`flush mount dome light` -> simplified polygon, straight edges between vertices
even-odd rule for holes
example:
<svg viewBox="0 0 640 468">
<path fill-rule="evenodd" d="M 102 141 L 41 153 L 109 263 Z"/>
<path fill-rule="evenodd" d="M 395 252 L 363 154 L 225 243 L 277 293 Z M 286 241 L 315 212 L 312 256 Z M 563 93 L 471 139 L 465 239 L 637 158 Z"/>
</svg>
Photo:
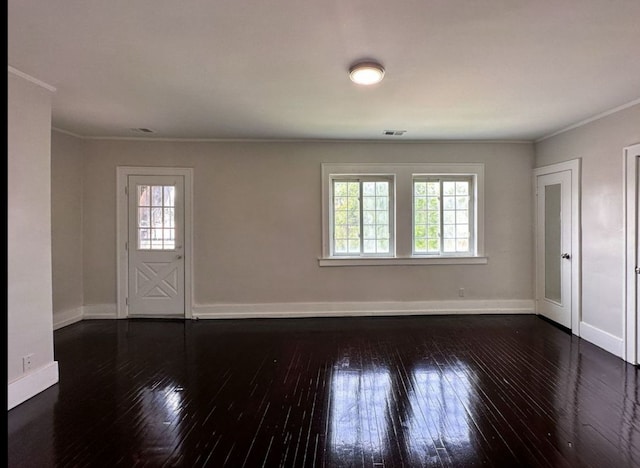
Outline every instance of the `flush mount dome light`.
<svg viewBox="0 0 640 468">
<path fill-rule="evenodd" d="M 381 64 L 373 62 L 362 62 L 352 66 L 349 71 L 349 77 L 354 83 L 362 85 L 371 85 L 379 82 L 383 79 L 385 71 Z"/>
</svg>

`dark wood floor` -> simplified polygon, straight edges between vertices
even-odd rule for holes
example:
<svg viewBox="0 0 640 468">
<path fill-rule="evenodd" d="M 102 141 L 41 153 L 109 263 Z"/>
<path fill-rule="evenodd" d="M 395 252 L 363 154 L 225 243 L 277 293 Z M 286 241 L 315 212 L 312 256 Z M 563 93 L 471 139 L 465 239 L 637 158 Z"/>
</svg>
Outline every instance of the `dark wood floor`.
<svg viewBox="0 0 640 468">
<path fill-rule="evenodd" d="M 214 321 L 84 321 L 54 332 L 55 356 L 60 368 L 60 383 L 8 412 L 8 467 L 87 467 L 114 466 L 311 467 L 315 466 L 414 467 L 426 466 L 565 467 L 583 466 L 614 468 L 640 466 L 639 378 L 636 368 L 534 316 L 438 316 L 434 317 L 298 319 Z"/>
</svg>

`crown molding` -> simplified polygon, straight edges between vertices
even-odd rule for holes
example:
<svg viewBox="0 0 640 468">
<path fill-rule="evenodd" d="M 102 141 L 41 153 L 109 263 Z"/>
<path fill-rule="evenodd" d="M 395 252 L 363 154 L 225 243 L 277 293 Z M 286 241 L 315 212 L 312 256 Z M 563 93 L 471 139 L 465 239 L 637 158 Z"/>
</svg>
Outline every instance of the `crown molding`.
<svg viewBox="0 0 640 468">
<path fill-rule="evenodd" d="M 640 98 L 617 107 L 601 113 L 584 120 L 576 123 L 535 140 L 534 143 L 539 143 L 545 140 L 569 131 L 583 126 L 623 110 L 634 106 L 640 104 Z"/>
<path fill-rule="evenodd" d="M 24 79 L 52 92 L 56 92 L 57 90 L 56 88 L 44 82 L 13 67 L 8 66 L 8 72 L 13 74 Z"/>
</svg>

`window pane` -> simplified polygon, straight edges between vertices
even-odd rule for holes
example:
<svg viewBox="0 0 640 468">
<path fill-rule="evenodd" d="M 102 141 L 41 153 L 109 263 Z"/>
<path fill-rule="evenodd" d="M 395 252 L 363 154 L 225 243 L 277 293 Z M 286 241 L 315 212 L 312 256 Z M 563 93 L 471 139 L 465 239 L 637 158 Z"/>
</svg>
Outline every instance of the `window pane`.
<svg viewBox="0 0 640 468">
<path fill-rule="evenodd" d="M 443 208 L 446 210 L 452 210 L 456 208 L 456 198 L 454 197 L 444 197 L 443 202 Z"/>
<path fill-rule="evenodd" d="M 363 185 L 363 195 L 366 196 L 375 196 L 376 192 L 375 186 L 375 182 L 364 182 Z"/>
<path fill-rule="evenodd" d="M 164 210 L 163 223 L 165 228 L 171 228 L 175 227 L 174 214 L 174 208 L 164 208 Z"/>
<path fill-rule="evenodd" d="M 149 198 L 150 187 L 147 185 L 139 185 L 138 188 L 138 206 L 149 206 L 150 204 L 150 196 Z"/>
<path fill-rule="evenodd" d="M 364 197 L 363 202 L 363 209 L 366 210 L 375 210 L 376 208 L 376 202 L 375 197 Z"/>
<path fill-rule="evenodd" d="M 150 247 L 150 230 L 148 229 L 139 229 L 138 232 L 138 243 L 139 249 L 149 249 Z"/>
<path fill-rule="evenodd" d="M 439 182 L 428 182 L 427 185 L 427 192 L 429 196 L 439 196 L 440 194 L 440 186 Z"/>
<path fill-rule="evenodd" d="M 469 198 L 467 197 L 456 197 L 456 208 L 459 209 L 467 209 L 468 207 Z"/>
<path fill-rule="evenodd" d="M 389 230 L 387 225 L 377 225 L 376 228 L 376 237 L 379 239 L 389 239 Z"/>
<path fill-rule="evenodd" d="M 172 207 L 174 206 L 175 188 L 176 187 L 170 186 L 165 186 L 164 189 L 164 206 Z"/>
<path fill-rule="evenodd" d="M 163 187 L 161 186 L 152 186 L 151 189 L 151 196 L 152 206 L 162 206 L 163 194 Z"/>
<path fill-rule="evenodd" d="M 454 239 L 455 237 L 455 225 L 444 225 L 443 228 L 443 237 L 446 239 Z"/>
<path fill-rule="evenodd" d="M 447 196 L 450 195 L 455 195 L 456 191 L 456 182 L 448 182 L 446 181 L 442 183 L 443 188 L 442 189 L 443 191 L 443 195 Z"/>
<path fill-rule="evenodd" d="M 349 240 L 348 244 L 349 248 L 349 253 L 359 253 L 360 251 L 360 244 L 359 240 Z"/>
<path fill-rule="evenodd" d="M 347 183 L 345 182 L 335 182 L 334 185 L 334 197 L 343 197 L 347 196 Z"/>
<path fill-rule="evenodd" d="M 388 224 L 389 220 L 388 219 L 388 211 L 376 211 L 376 223 L 379 224 Z"/>
<path fill-rule="evenodd" d="M 469 241 L 466 239 L 458 239 L 457 242 L 457 251 L 460 252 L 467 252 L 469 249 Z"/>
<path fill-rule="evenodd" d="M 389 251 L 389 240 L 387 239 L 379 239 L 377 242 L 377 253 L 388 253 Z"/>
<path fill-rule="evenodd" d="M 440 182 L 436 181 L 414 181 L 414 211 L 413 215 L 414 235 L 414 241 L 413 250 L 417 253 L 438 253 L 440 250 L 434 251 L 434 246 L 439 246 L 440 228 Z M 424 197 L 421 196 L 425 191 L 428 196 Z"/>
<path fill-rule="evenodd" d="M 374 240 L 364 240 L 364 249 L 363 249 L 365 253 L 376 253 L 376 241 Z"/>
<path fill-rule="evenodd" d="M 152 227 L 162 227 L 163 225 L 163 209 L 161 208 L 152 208 L 151 211 L 151 223 Z"/>
<path fill-rule="evenodd" d="M 348 238 L 356 240 L 359 239 L 360 235 L 360 230 L 359 226 L 349 226 L 348 231 Z"/>
<path fill-rule="evenodd" d="M 465 181 L 460 182 L 459 180 L 457 183 L 456 181 L 456 195 L 468 195 L 469 193 L 469 182 Z"/>
<path fill-rule="evenodd" d="M 426 211 L 416 211 L 415 214 L 415 223 L 418 224 L 427 224 L 428 216 Z"/>
<path fill-rule="evenodd" d="M 364 229 L 364 233 L 363 238 L 366 239 L 375 239 L 376 235 L 376 231 L 375 226 L 370 225 L 366 225 L 362 228 Z"/>
<path fill-rule="evenodd" d="M 363 224 L 368 225 L 373 225 L 375 224 L 376 216 L 376 211 L 364 211 L 363 214 Z"/>
<path fill-rule="evenodd" d="M 446 224 L 455 224 L 456 220 L 456 212 L 454 211 L 444 211 L 443 214 L 443 223 Z"/>
<path fill-rule="evenodd" d="M 461 238 L 468 238 L 468 226 L 466 225 L 456 225 L 456 238 L 460 239 Z"/>
<path fill-rule="evenodd" d="M 137 185 L 138 203 L 138 217 L 137 221 L 139 230 L 138 235 L 138 249 L 171 250 L 175 248 L 175 186 L 163 186 Z M 145 229 L 149 227 L 153 229 Z"/>
<path fill-rule="evenodd" d="M 338 254 L 359 253 L 360 249 L 359 245 L 360 239 L 360 185 L 358 182 L 344 181 L 334 181 L 333 185 L 334 189 L 334 216 L 333 223 L 334 253 Z M 356 249 L 354 242 L 358 244 Z"/>
<path fill-rule="evenodd" d="M 377 182 L 375 183 L 376 187 L 376 195 L 379 197 L 388 197 L 389 191 L 389 183 L 387 182 Z"/>
<path fill-rule="evenodd" d="M 360 186 L 359 182 L 348 182 L 348 196 L 351 197 L 359 197 L 360 195 Z"/>
<path fill-rule="evenodd" d="M 138 208 L 138 227 L 149 227 L 150 225 L 150 212 L 149 208 L 144 207 L 142 208 Z"/>
<path fill-rule="evenodd" d="M 429 239 L 428 242 L 428 252 L 432 253 L 433 252 L 440 252 L 440 240 L 438 239 Z"/>
</svg>

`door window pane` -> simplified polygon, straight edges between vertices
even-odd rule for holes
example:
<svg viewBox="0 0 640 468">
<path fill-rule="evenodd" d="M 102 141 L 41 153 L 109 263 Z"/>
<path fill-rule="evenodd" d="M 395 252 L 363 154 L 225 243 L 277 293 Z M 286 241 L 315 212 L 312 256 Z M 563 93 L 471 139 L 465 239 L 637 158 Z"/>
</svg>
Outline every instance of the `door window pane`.
<svg viewBox="0 0 640 468">
<path fill-rule="evenodd" d="M 137 239 L 138 243 L 137 248 L 141 250 L 175 250 L 175 187 L 158 185 L 138 185 L 136 190 L 137 198 Z"/>
<path fill-rule="evenodd" d="M 561 290 L 561 185 L 559 184 L 545 186 L 545 206 L 544 233 L 545 255 L 545 290 L 544 292 L 545 298 L 558 303 L 562 303 Z"/>
</svg>

